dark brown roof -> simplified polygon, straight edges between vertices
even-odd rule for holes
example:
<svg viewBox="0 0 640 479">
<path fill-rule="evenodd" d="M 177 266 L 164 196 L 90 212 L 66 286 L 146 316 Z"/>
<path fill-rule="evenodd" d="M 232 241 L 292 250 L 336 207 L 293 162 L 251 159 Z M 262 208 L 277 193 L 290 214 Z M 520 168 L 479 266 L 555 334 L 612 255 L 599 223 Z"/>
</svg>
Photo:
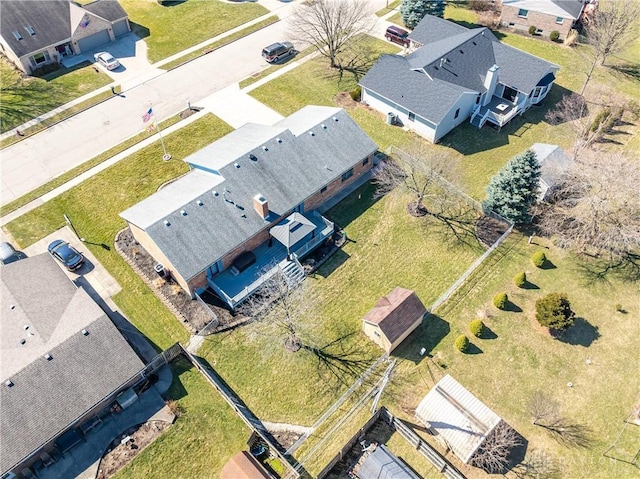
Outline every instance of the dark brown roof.
<svg viewBox="0 0 640 479">
<path fill-rule="evenodd" d="M 375 307 L 364 317 L 364 321 L 377 325 L 390 342 L 393 343 L 410 327 L 421 317 L 426 313 L 426 309 L 418 297 L 413 291 L 398 287 L 396 287 L 392 292 L 378 300 Z"/>
<path fill-rule="evenodd" d="M 222 470 L 220 475 L 221 479 L 272 479 L 272 477 L 260 463 L 247 451 L 242 451 L 233 456 L 225 465 Z"/>
</svg>

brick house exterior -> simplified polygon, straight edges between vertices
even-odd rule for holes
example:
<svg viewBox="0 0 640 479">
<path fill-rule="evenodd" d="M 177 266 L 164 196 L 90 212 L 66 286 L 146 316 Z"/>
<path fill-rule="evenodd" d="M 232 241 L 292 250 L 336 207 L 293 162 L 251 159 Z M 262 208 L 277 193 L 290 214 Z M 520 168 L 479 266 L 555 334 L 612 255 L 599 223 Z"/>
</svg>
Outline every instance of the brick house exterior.
<svg viewBox="0 0 640 479">
<path fill-rule="evenodd" d="M 531 26 L 535 26 L 538 34 L 548 37 L 552 31 L 558 31 L 561 39 L 565 39 L 581 15 L 585 5 L 582 0 L 548 0 L 541 2 L 539 0 L 534 3 L 530 0 L 503 0 L 502 12 L 500 19 L 501 26 L 527 32 Z"/>
</svg>

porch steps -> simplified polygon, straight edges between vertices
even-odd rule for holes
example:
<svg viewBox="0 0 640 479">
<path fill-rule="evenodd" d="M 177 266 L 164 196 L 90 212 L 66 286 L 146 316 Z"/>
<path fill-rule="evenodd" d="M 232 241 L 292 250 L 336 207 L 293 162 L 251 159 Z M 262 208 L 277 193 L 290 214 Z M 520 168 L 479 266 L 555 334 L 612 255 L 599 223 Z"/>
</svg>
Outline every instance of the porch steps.
<svg viewBox="0 0 640 479">
<path fill-rule="evenodd" d="M 305 273 L 302 267 L 299 262 L 294 260 L 286 263 L 282 268 L 284 274 L 287 280 L 289 287 L 294 288 L 300 284 L 305 278 Z"/>
<path fill-rule="evenodd" d="M 477 127 L 481 129 L 482 125 L 483 116 L 477 114 L 472 117 L 471 122 L 472 125 Z"/>
</svg>

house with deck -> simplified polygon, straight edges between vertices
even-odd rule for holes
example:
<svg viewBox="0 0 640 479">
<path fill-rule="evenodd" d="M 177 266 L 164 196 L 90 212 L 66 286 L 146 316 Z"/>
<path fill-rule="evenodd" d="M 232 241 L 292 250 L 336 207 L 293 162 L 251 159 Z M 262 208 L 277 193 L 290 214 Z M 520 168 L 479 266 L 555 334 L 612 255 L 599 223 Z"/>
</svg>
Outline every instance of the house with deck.
<svg viewBox="0 0 640 479">
<path fill-rule="evenodd" d="M 544 99 L 552 87 L 559 66 L 510 46 L 500 43 L 490 30 L 485 27 L 470 29 L 437 17 L 426 15 L 409 36 L 415 49 L 408 56 L 383 54 L 360 82 L 362 90 L 361 101 L 387 115 L 390 121 L 401 124 L 435 143 L 455 127 L 467 121 L 480 129 L 488 122 L 499 128 Z"/>
<path fill-rule="evenodd" d="M 300 261 L 334 234 L 334 224 L 322 215 L 318 210 L 369 176 L 377 146 L 342 109 L 322 106 L 308 106 L 273 125 L 247 124 L 186 158 L 192 171 L 120 214 L 127 222 L 135 238 L 159 263 L 158 269 L 169 273 L 191 297 L 210 289 L 233 309 L 261 287 L 280 268 L 293 283 L 302 281 L 304 274 Z"/>
<path fill-rule="evenodd" d="M 131 30 L 127 13 L 116 0 L 96 0 L 82 5 L 69 0 L 46 0 L 40 1 L 2 0 L 0 20 L 0 51 L 25 73 L 30 74 L 37 68 L 49 64 L 62 63 L 64 57 L 86 53 L 112 41 Z"/>
</svg>

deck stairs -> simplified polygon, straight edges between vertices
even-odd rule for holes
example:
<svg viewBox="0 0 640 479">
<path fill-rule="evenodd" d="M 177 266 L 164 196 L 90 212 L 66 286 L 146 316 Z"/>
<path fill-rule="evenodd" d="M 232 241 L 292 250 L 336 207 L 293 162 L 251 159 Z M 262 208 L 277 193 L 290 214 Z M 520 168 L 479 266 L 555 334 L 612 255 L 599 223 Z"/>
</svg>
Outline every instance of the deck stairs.
<svg viewBox="0 0 640 479">
<path fill-rule="evenodd" d="M 305 278 L 305 274 L 304 270 L 302 266 L 297 259 L 294 258 L 292 261 L 287 261 L 280 264 L 280 265 L 290 288 L 294 288 L 298 286 Z"/>
</svg>

